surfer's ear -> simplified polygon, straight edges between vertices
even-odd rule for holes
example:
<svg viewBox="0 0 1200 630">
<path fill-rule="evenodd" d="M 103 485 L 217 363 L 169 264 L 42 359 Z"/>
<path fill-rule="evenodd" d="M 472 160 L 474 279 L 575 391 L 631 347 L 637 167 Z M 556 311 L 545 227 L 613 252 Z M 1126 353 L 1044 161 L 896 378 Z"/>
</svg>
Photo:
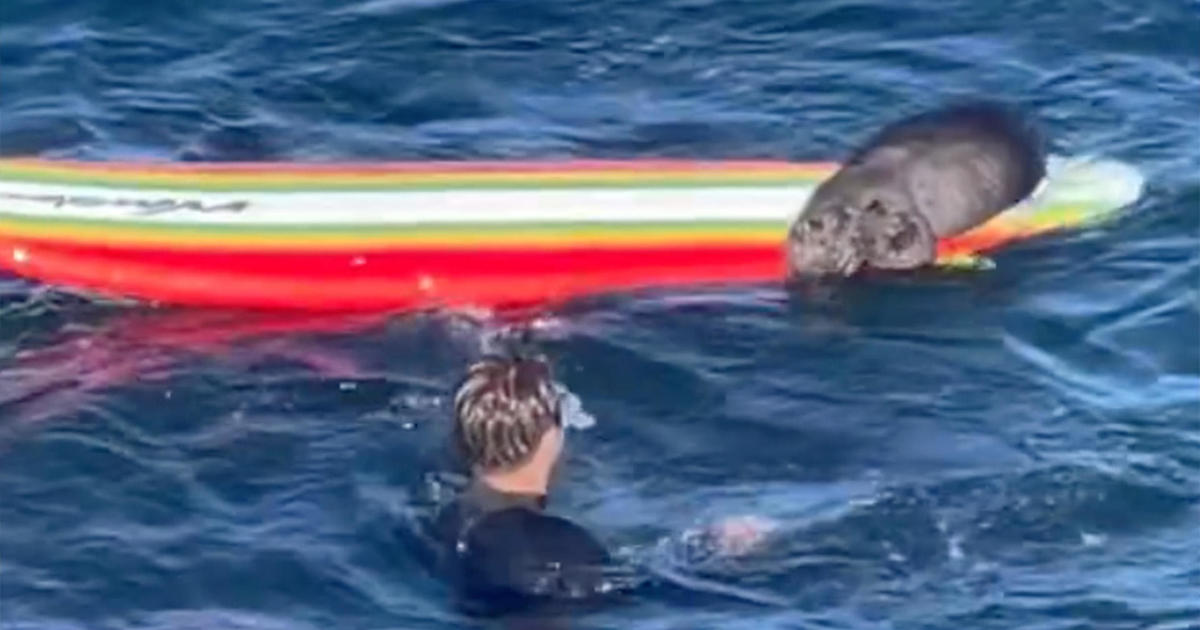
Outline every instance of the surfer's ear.
<svg viewBox="0 0 1200 630">
<path fill-rule="evenodd" d="M 881 269 L 911 269 L 933 262 L 936 256 L 936 238 L 929 223 L 917 212 L 888 206 L 874 199 L 863 210 L 861 232 L 867 245 L 865 255 L 870 266 Z"/>
</svg>

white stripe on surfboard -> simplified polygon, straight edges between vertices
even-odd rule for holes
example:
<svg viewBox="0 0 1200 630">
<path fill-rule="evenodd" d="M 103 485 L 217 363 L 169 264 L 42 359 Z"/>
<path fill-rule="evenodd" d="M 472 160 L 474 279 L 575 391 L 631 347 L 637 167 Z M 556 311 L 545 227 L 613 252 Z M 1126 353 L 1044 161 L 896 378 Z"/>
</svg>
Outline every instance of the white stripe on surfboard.
<svg viewBox="0 0 1200 630">
<path fill-rule="evenodd" d="M 499 222 L 572 222 L 595 221 L 636 222 L 758 221 L 785 222 L 800 209 L 814 187 L 808 184 L 791 187 L 680 189 L 486 190 L 355 192 L 250 192 L 244 193 L 134 190 L 8 182 L 0 181 L 0 212 L 59 218 L 156 221 L 168 223 L 301 224 L 405 224 Z"/>
<path fill-rule="evenodd" d="M 260 191 L 242 193 L 108 188 L 5 181 L 0 178 L 0 213 L 52 218 L 149 221 L 173 224 L 342 224 L 379 225 L 551 222 L 774 222 L 785 224 L 803 207 L 815 184 L 780 187 L 578 189 L 314 192 Z M 1013 210 L 1025 213 L 1041 206 L 1066 203 L 1092 205 L 1099 211 L 1117 209 L 1138 199 L 1145 179 L 1133 166 L 1114 160 L 1066 159 L 1055 156 L 1048 163 L 1048 178 L 1033 196 L 1033 202 Z"/>
</svg>

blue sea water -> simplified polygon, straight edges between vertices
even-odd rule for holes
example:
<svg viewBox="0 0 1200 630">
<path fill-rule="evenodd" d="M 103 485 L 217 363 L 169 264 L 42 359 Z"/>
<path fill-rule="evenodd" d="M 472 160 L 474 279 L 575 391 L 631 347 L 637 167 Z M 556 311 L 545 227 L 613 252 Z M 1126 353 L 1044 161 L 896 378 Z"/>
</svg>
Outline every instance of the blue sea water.
<svg viewBox="0 0 1200 630">
<path fill-rule="evenodd" d="M 1065 2 L 774 0 L 296 0 L 120 1 L 5 0 L 0 5 L 0 154 L 96 159 L 243 160 L 369 160 L 431 158 L 669 157 L 835 159 L 884 122 L 956 98 L 991 94 L 1025 105 L 1043 119 L 1057 154 L 1118 157 L 1148 177 L 1144 197 L 1110 223 L 1003 249 L 989 273 L 862 280 L 820 297 L 755 286 L 602 296 L 539 315 L 535 337 L 595 425 L 569 435 L 569 456 L 553 505 L 654 570 L 661 588 L 564 621 L 571 628 L 1200 629 L 1200 4 L 1190 0 Z M 482 314 L 429 313 L 360 320 L 261 322 L 262 315 L 184 311 L 99 301 L 0 276 L 0 626 L 6 629 L 430 629 L 482 627 L 460 614 L 402 538 L 408 519 L 449 487 L 442 477 L 448 393 L 465 364 L 506 330 Z M 738 514 L 768 519 L 778 527 L 762 553 L 725 560 L 689 547 L 695 529 Z M 259 334 L 222 336 L 241 325 Z"/>
</svg>

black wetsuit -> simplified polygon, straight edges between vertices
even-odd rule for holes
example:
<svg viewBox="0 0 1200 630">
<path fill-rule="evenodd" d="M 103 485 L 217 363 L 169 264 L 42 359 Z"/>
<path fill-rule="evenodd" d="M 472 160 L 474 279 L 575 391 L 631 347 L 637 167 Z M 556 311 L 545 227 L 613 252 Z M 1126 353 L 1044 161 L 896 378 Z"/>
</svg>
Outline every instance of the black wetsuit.
<svg viewBox="0 0 1200 630">
<path fill-rule="evenodd" d="M 469 608 L 499 611 L 522 609 L 539 604 L 590 599 L 612 589 L 602 570 L 611 560 L 603 545 L 585 530 L 565 519 L 544 513 L 545 496 L 539 495 L 501 493 L 478 481 L 439 514 L 435 522 L 435 533 L 442 550 L 443 564 Z"/>
</svg>

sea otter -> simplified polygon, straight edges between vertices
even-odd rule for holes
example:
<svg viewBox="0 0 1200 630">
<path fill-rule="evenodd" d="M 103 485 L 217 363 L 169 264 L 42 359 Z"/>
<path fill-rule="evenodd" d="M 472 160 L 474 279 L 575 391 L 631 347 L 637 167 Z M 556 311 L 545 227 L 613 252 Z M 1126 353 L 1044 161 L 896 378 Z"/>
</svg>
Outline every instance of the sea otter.
<svg viewBox="0 0 1200 630">
<path fill-rule="evenodd" d="M 983 101 L 941 108 L 904 119 L 883 128 L 851 156 L 831 178 L 819 185 L 789 228 L 787 247 L 788 272 L 791 277 L 820 276 L 848 276 L 862 269 L 913 269 L 935 261 L 937 239 L 968 231 L 1029 196 L 1045 175 L 1045 151 L 1043 138 L 1030 121 L 1008 106 Z"/>
</svg>

